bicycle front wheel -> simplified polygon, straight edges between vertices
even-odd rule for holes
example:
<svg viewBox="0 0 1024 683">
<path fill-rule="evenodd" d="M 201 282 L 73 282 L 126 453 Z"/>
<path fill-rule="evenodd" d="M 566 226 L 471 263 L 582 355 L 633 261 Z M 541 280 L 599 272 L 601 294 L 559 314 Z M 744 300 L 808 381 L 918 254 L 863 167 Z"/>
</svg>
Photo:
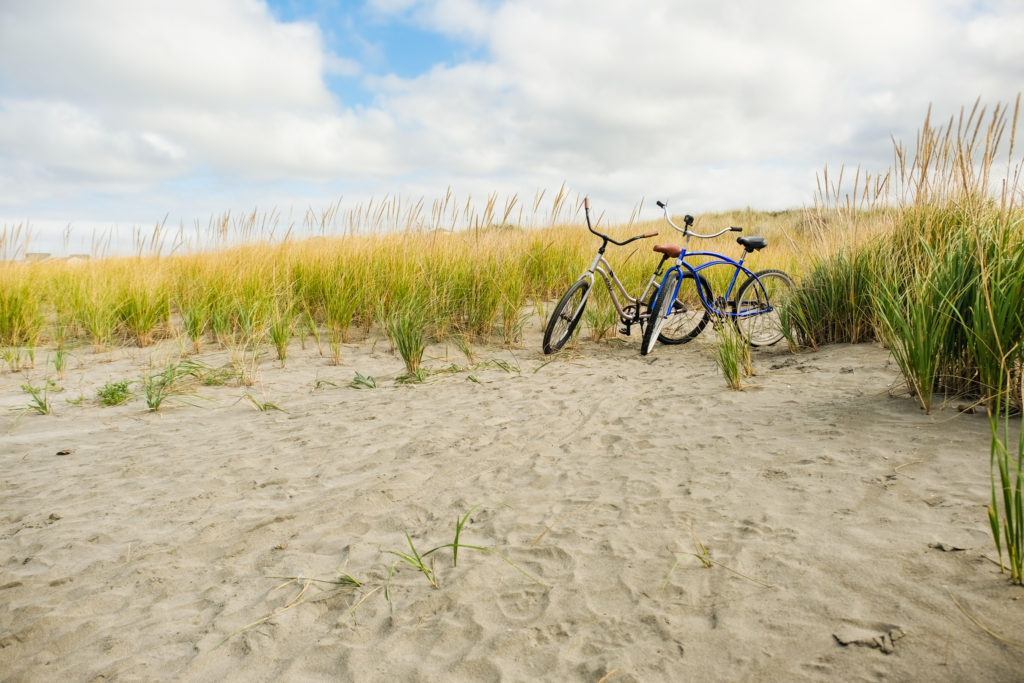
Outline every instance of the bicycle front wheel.
<svg viewBox="0 0 1024 683">
<path fill-rule="evenodd" d="M 739 288 L 733 310 L 735 326 L 750 345 L 756 347 L 773 345 L 782 339 L 785 335 L 779 313 L 779 307 L 785 305 L 794 284 L 791 278 L 784 272 L 777 270 L 766 270 L 755 273 L 755 277 L 749 277 Z"/>
<path fill-rule="evenodd" d="M 713 302 L 712 290 L 704 275 L 697 275 L 696 286 L 690 287 L 690 282 L 695 282 L 693 274 L 687 272 L 682 275 L 680 288 L 670 314 L 664 323 L 658 335 L 658 341 L 664 344 L 672 345 L 686 343 L 698 336 L 710 321 L 711 315 L 702 303 L 701 292 L 704 301 Z M 698 287 L 703 291 L 698 293 Z"/>
<path fill-rule="evenodd" d="M 588 279 L 580 279 L 573 284 L 557 303 L 546 327 L 543 340 L 543 350 L 545 354 L 549 354 L 562 348 L 572 335 L 578 324 L 586 304 L 588 294 L 591 285 Z"/>
<path fill-rule="evenodd" d="M 666 275 L 658 292 L 648 318 L 641 344 L 641 355 L 647 355 L 652 351 L 662 329 L 666 322 L 666 316 L 675 299 L 676 291 L 676 286 L 679 280 L 679 270 L 670 270 Z"/>
</svg>

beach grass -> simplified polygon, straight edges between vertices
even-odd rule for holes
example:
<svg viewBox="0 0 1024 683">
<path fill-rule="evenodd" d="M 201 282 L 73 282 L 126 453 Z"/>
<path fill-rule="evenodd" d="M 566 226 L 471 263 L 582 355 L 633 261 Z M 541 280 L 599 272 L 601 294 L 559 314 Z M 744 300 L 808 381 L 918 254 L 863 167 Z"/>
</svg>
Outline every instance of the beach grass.
<svg viewBox="0 0 1024 683">
<path fill-rule="evenodd" d="M 890 227 L 840 253 L 818 259 L 784 313 L 794 343 L 856 342 L 880 338 L 891 351 L 909 388 L 924 410 L 931 410 L 936 391 L 949 396 L 968 396 L 987 405 L 992 433 L 990 448 L 991 503 L 988 512 L 993 540 L 1014 584 L 1024 583 L 1024 506 L 1022 502 L 1022 471 L 1024 467 L 1024 437 L 1018 435 L 1015 449 L 1009 416 L 1024 413 L 1024 192 L 1020 185 L 1022 163 L 1014 158 L 1015 133 L 1020 119 L 1021 97 L 1011 106 L 997 105 L 989 112 L 977 102 L 944 125 L 934 126 L 927 116 L 912 151 L 896 142 L 894 166 L 884 177 L 895 185 L 896 201 L 879 209 Z M 819 183 L 821 213 L 850 220 L 865 201 L 873 211 L 875 199 L 886 199 L 888 190 L 871 193 L 856 180 L 852 192 L 840 192 L 839 184 Z M 996 166 L 1008 131 L 1006 173 L 999 179 Z"/>
<path fill-rule="evenodd" d="M 59 389 L 53 380 L 45 379 L 41 385 L 37 386 L 30 383 L 23 384 L 21 388 L 30 398 L 26 409 L 33 411 L 41 415 L 49 415 L 52 411 L 51 403 L 49 397 L 50 392 Z"/>
<path fill-rule="evenodd" d="M 107 406 L 116 406 L 125 403 L 132 395 L 130 388 L 131 381 L 126 380 L 120 381 L 109 381 L 97 390 L 97 398 L 102 405 Z"/>
<path fill-rule="evenodd" d="M 714 356 L 716 363 L 723 374 L 727 387 L 734 390 L 741 390 L 743 386 L 743 379 L 754 374 L 750 349 L 749 345 L 737 327 L 727 320 L 721 319 L 716 326 L 718 337 L 714 347 Z"/>
<path fill-rule="evenodd" d="M 217 220 L 210 225 L 217 238 L 203 250 L 163 253 L 168 241 L 152 238 L 134 256 L 106 257 L 101 253 L 85 263 L 59 260 L 0 262 L 0 347 L 21 349 L 19 357 L 40 344 L 53 347 L 89 343 L 97 354 L 115 346 L 145 347 L 163 338 L 176 338 L 195 353 L 210 343 L 231 350 L 242 367 L 264 345 L 274 349 L 280 362 L 286 362 L 288 341 L 312 336 L 322 354 L 329 348 L 332 362 L 339 363 L 343 344 L 374 332 L 388 336 L 400 352 L 395 335 L 404 336 L 411 366 L 416 367 L 416 335 L 426 342 L 451 340 L 471 351 L 473 343 L 495 341 L 509 347 L 519 346 L 531 304 L 539 311 L 585 269 L 595 247 L 594 238 L 582 227 L 580 199 L 571 200 L 562 192 L 549 212 L 538 203 L 537 212 L 551 217 L 549 224 L 536 227 L 515 224 L 508 219 L 523 212 L 507 213 L 490 200 L 490 213 L 507 219 L 501 224 L 485 224 L 482 216 L 463 210 L 473 228 L 458 230 L 395 225 L 400 206 L 391 201 L 360 213 L 375 229 L 353 228 L 357 219 L 348 216 L 349 229 L 332 235 L 321 216 L 306 216 L 318 223 L 282 233 L 275 216 L 250 215 L 244 220 Z M 608 253 L 621 279 L 634 291 L 647 280 L 655 258 L 645 245 Z M 777 217 L 789 225 L 776 231 L 778 248 L 763 264 L 784 267 L 795 259 L 781 232 L 792 232 L 800 211 L 781 215 L 747 212 L 742 216 L 753 222 L 748 232 L 764 227 L 769 235 Z M 613 309 L 607 300 L 594 303 L 592 329 L 598 339 L 614 336 Z M 658 225 L 602 226 L 621 237 Z M 703 216 L 709 227 L 738 220 L 733 213 Z M 320 231 L 300 240 L 295 235 Z M 450 207 L 436 214 L 451 215 Z"/>
<path fill-rule="evenodd" d="M 184 400 L 187 396 L 184 386 L 188 380 L 199 378 L 203 371 L 202 366 L 189 360 L 168 361 L 162 368 L 147 374 L 142 378 L 141 383 L 147 407 L 152 413 L 160 410 L 164 403 L 170 400 Z"/>
<path fill-rule="evenodd" d="M 783 313 L 794 345 L 881 340 L 892 352 L 911 391 L 925 410 L 931 410 L 934 394 L 976 397 L 988 402 L 998 398 L 1017 412 L 1024 404 L 1017 379 L 1021 373 L 1020 341 L 1024 332 L 1024 313 L 1020 298 L 1024 285 L 1024 223 L 1019 162 L 1014 162 L 1012 132 L 1018 126 L 1020 97 L 1013 108 L 999 105 L 989 114 L 977 104 L 942 126 L 933 126 L 927 118 L 912 151 L 896 143 L 896 164 L 886 175 L 894 189 L 884 197 L 862 184 L 844 192 L 837 181 L 823 183 L 813 223 L 815 231 L 842 224 L 848 239 L 836 252 L 817 255 Z M 997 181 L 996 162 L 1005 130 L 1011 130 L 1005 177 Z M 866 226 L 857 216 L 872 216 L 873 226 Z M 871 203 L 886 197 L 891 201 L 881 206 Z"/>
</svg>

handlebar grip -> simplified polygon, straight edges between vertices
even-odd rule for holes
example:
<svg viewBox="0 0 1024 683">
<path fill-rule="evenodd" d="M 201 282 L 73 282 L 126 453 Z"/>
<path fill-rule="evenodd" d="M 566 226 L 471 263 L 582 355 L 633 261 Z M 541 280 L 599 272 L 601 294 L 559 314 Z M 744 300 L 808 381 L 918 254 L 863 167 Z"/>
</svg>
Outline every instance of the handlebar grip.
<svg viewBox="0 0 1024 683">
<path fill-rule="evenodd" d="M 656 205 L 660 208 L 664 209 L 666 206 L 667 205 L 663 202 L 659 200 L 657 202 L 656 200 Z"/>
<path fill-rule="evenodd" d="M 589 197 L 585 197 L 584 200 L 584 208 L 589 211 L 590 208 Z"/>
<path fill-rule="evenodd" d="M 641 237 L 645 238 L 648 238 L 656 236 L 660 233 L 657 232 L 653 232 L 645 234 Z"/>
<path fill-rule="evenodd" d="M 743 228 L 739 227 L 731 227 L 730 230 L 736 232 L 742 232 Z"/>
</svg>

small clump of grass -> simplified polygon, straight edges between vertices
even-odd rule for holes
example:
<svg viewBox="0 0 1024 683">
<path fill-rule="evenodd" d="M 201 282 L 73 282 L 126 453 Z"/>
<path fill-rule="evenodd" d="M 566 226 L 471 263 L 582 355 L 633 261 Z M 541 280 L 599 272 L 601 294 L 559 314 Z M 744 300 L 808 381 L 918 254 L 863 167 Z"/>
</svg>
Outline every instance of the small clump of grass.
<svg viewBox="0 0 1024 683">
<path fill-rule="evenodd" d="M 271 304 L 254 285 L 249 285 L 256 291 L 247 291 L 235 301 L 233 308 L 233 319 L 232 333 L 225 338 L 225 344 L 230 350 L 232 363 L 242 383 L 246 386 L 252 386 L 257 380 L 259 360 L 263 352 L 265 337 L 269 324 Z"/>
<path fill-rule="evenodd" d="M 0 349 L 0 359 L 7 363 L 10 372 L 15 373 L 20 372 L 22 368 L 22 351 L 20 347 L 14 346 L 7 346 Z"/>
<path fill-rule="evenodd" d="M 475 361 L 475 353 L 472 336 L 467 332 L 460 331 L 452 334 L 448 337 L 463 354 L 472 366 Z"/>
<path fill-rule="evenodd" d="M 31 399 L 27 406 L 28 409 L 42 415 L 51 415 L 52 409 L 49 398 L 49 393 L 57 388 L 56 382 L 46 379 L 41 386 L 36 386 L 29 383 L 21 385 L 22 390 L 28 394 Z"/>
<path fill-rule="evenodd" d="M 233 364 L 229 364 L 218 367 L 213 367 L 194 362 L 193 366 L 196 370 L 199 383 L 206 386 L 242 385 L 243 381 L 237 369 Z"/>
<path fill-rule="evenodd" d="M 492 365 L 500 369 L 509 374 L 521 374 L 521 369 L 518 363 L 512 363 L 500 358 L 495 358 L 477 365 L 481 366 Z"/>
<path fill-rule="evenodd" d="M 189 360 L 177 362 L 169 362 L 159 371 L 144 376 L 142 382 L 143 391 L 148 409 L 152 412 L 157 412 L 168 399 L 183 401 L 188 396 L 184 391 L 184 384 L 186 380 L 196 378 L 202 375 L 203 367 Z"/>
<path fill-rule="evenodd" d="M 386 312 L 381 312 L 382 325 L 388 337 L 400 355 L 410 376 L 416 376 L 419 371 L 429 334 L 430 322 L 425 305 L 420 302 L 413 300 L 403 303 Z"/>
<path fill-rule="evenodd" d="M 299 576 L 291 577 L 276 576 L 271 578 L 280 580 L 285 578 L 285 582 L 279 585 L 270 592 L 282 589 L 294 584 L 299 588 L 298 593 L 281 607 L 267 615 L 242 627 L 226 636 L 209 651 L 214 651 L 233 638 L 271 620 L 287 611 L 304 603 L 324 601 L 343 593 L 347 593 L 358 589 L 363 586 L 362 582 L 339 569 L 337 570 L 338 577 L 334 579 L 318 579 Z M 367 593 L 354 604 L 345 615 L 350 616 L 369 596 L 381 589 L 377 587 Z M 331 586 L 331 588 L 320 589 L 319 592 L 310 593 L 310 589 L 321 585 Z"/>
<path fill-rule="evenodd" d="M 203 339 L 209 329 L 211 322 L 211 306 L 209 294 L 197 291 L 193 286 L 180 294 L 175 301 L 176 308 L 179 314 L 182 326 L 192 346 L 192 352 L 198 354 L 201 350 Z"/>
<path fill-rule="evenodd" d="M 127 380 L 115 382 L 108 382 L 97 390 L 97 397 L 101 404 L 105 406 L 116 406 L 125 403 L 132 395 L 129 388 L 131 383 Z"/>
<path fill-rule="evenodd" d="M 334 366 L 340 366 L 342 363 L 342 352 L 344 340 L 344 332 L 340 327 L 329 325 L 327 329 L 327 335 L 328 347 L 330 351 L 330 364 Z"/>
<path fill-rule="evenodd" d="M 303 304 L 296 325 L 301 347 L 304 349 L 306 336 L 312 336 L 316 344 L 319 355 L 323 357 L 320 329 L 312 310 L 308 305 Z"/>
<path fill-rule="evenodd" d="M 423 368 L 419 368 L 414 371 L 408 372 L 404 374 L 400 375 L 395 378 L 395 383 L 400 385 L 423 384 L 432 373 Z"/>
<path fill-rule="evenodd" d="M 54 355 L 52 361 L 58 380 L 64 380 L 68 361 L 70 354 L 69 350 L 60 343 L 54 351 Z"/>
<path fill-rule="evenodd" d="M 734 390 L 741 390 L 743 386 L 743 378 L 754 375 L 749 345 L 735 325 L 720 319 L 718 327 L 718 338 L 714 348 L 714 356 L 716 363 L 722 372 L 728 387 Z"/>
<path fill-rule="evenodd" d="M 461 516 L 456 518 L 454 540 L 450 543 L 443 544 L 421 553 L 417 549 L 408 533 L 404 533 L 411 552 L 389 550 L 384 552 L 394 555 L 413 568 L 424 574 L 429 584 L 435 588 L 440 588 L 439 579 L 433 564 L 427 565 L 426 558 L 441 550 L 450 548 L 452 552 L 452 566 L 457 568 L 459 549 L 473 550 L 497 556 L 536 584 L 546 587 L 548 586 L 523 569 L 499 552 L 492 548 L 462 543 L 461 538 L 463 531 L 471 516 L 482 504 L 478 504 Z"/>
<path fill-rule="evenodd" d="M 390 550 L 385 552 L 394 555 L 418 571 L 424 574 L 429 584 L 435 588 L 439 588 L 438 580 L 435 572 L 433 568 L 427 566 L 423 558 L 417 550 L 409 534 L 406 531 L 405 536 L 411 551 L 408 553 L 402 551 Z M 435 548 L 423 555 L 428 555 L 439 548 Z"/>
<path fill-rule="evenodd" d="M 296 314 L 290 302 L 283 303 L 279 300 L 275 303 L 268 328 L 268 332 L 275 349 L 282 368 L 285 366 L 289 343 L 296 330 Z"/>
<path fill-rule="evenodd" d="M 708 549 L 698 537 L 691 527 L 689 531 L 694 545 L 694 550 L 690 552 L 679 554 L 666 575 L 661 586 L 662 591 L 666 588 L 674 572 L 683 558 L 688 556 L 696 558 L 700 562 L 704 569 L 710 569 L 714 566 L 718 566 L 738 576 L 762 587 L 772 589 L 777 586 L 758 580 L 729 567 L 714 559 Z"/>
<path fill-rule="evenodd" d="M 260 400 L 250 393 L 246 393 L 245 398 L 260 412 L 267 412 L 273 410 L 282 412 L 286 412 L 275 404 L 267 400 Z"/>
<path fill-rule="evenodd" d="M 376 379 L 372 376 L 364 375 L 357 370 L 353 379 L 346 385 L 350 388 L 358 389 L 363 388 L 376 388 L 377 384 Z M 334 384 L 320 379 L 320 382 L 333 385 Z"/>
</svg>

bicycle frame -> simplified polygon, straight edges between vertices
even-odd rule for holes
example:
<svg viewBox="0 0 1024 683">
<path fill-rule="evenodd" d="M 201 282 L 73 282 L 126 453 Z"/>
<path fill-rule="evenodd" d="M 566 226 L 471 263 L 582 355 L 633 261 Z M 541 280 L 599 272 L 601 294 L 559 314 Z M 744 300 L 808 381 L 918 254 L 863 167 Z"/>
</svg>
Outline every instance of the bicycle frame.
<svg viewBox="0 0 1024 683">
<path fill-rule="evenodd" d="M 677 284 L 676 296 L 678 296 L 678 288 L 682 281 L 682 266 L 698 281 L 697 274 L 704 270 L 713 266 L 722 265 L 732 266 L 734 269 L 728 286 L 724 294 L 720 299 L 723 305 L 730 301 L 741 272 L 761 283 L 755 273 L 743 265 L 746 257 L 746 252 L 739 262 L 714 252 L 682 252 L 673 268 L 680 272 L 680 280 Z M 728 306 L 724 305 L 720 308 L 718 304 L 719 300 L 707 301 L 702 287 L 697 287 L 698 295 L 704 308 L 714 315 L 729 317 L 745 317 L 756 314 L 748 311 L 733 313 Z M 689 257 L 699 257 L 701 256 L 717 259 L 693 266 L 684 260 Z"/>
<path fill-rule="evenodd" d="M 696 289 L 702 305 L 712 315 L 722 317 L 741 318 L 759 315 L 772 310 L 770 303 L 768 309 L 748 310 L 733 312 L 728 305 L 741 272 L 754 279 L 767 299 L 767 294 L 761 281 L 756 274 L 743 264 L 749 252 L 745 250 L 738 262 L 722 254 L 708 251 L 699 251 L 689 252 L 688 248 L 691 237 L 713 238 L 730 231 L 741 231 L 741 228 L 727 228 L 714 235 L 700 235 L 690 232 L 689 227 L 694 220 L 689 215 L 684 222 L 687 227 L 681 230 L 668 216 L 667 206 L 659 202 L 664 211 L 666 219 L 672 227 L 684 234 L 685 240 L 674 265 L 668 269 L 658 286 L 659 292 L 671 271 L 679 273 L 672 299 L 676 301 L 683 279 L 683 267 L 693 278 L 695 283 L 699 283 L 698 273 L 716 265 L 730 265 L 734 270 L 725 294 L 714 301 L 707 301 L 703 287 L 697 285 Z M 709 257 L 713 260 L 693 266 L 685 260 L 691 257 Z M 716 304 L 721 301 L 721 308 Z"/>
<path fill-rule="evenodd" d="M 636 324 L 647 318 L 641 313 L 640 304 L 652 290 L 656 292 L 661 287 L 658 283 L 658 277 L 661 273 L 661 263 L 656 269 L 639 297 L 634 297 L 630 295 L 615 273 L 611 265 L 604 257 L 603 253 L 599 251 L 590 266 L 579 278 L 589 278 L 590 286 L 580 304 L 581 308 L 586 305 L 595 283 L 595 273 L 600 274 L 621 322 L 625 324 Z M 626 309 L 633 305 L 635 313 L 631 317 Z M 619 299 L 616 291 L 623 297 L 626 305 Z"/>
</svg>

